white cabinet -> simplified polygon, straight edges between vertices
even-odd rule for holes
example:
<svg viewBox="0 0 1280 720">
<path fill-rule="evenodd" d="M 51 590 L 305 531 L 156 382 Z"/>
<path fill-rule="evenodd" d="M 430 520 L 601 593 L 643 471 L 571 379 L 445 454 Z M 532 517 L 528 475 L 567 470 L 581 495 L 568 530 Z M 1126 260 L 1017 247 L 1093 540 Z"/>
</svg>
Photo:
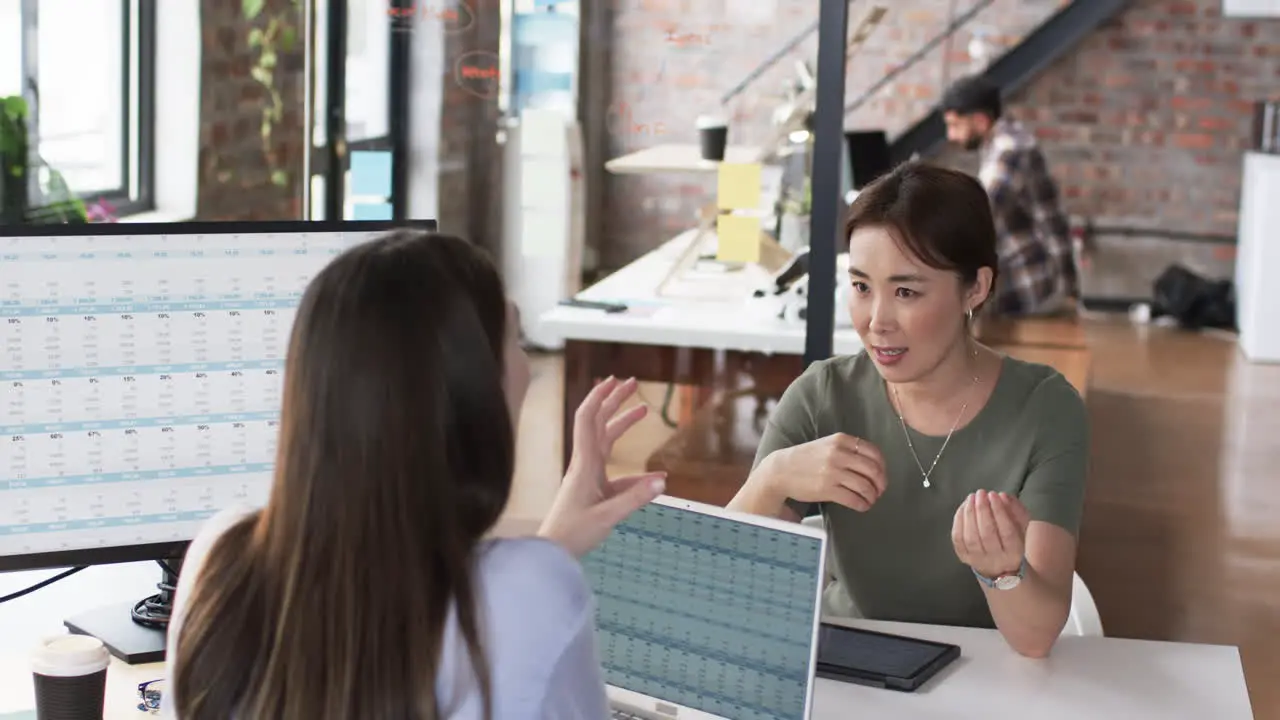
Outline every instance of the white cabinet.
<svg viewBox="0 0 1280 720">
<path fill-rule="evenodd" d="M 1246 358 L 1255 362 L 1280 362 L 1280 155 L 1251 152 L 1245 154 L 1239 220 L 1239 231 L 1235 278 L 1237 301 L 1237 322 L 1240 333 L 1239 344 Z"/>
<path fill-rule="evenodd" d="M 1223 0 L 1223 17 L 1239 17 L 1244 18 L 1253 17 L 1257 18 L 1270 17 L 1280 17 L 1280 0 Z"/>
<path fill-rule="evenodd" d="M 510 126 L 504 151 L 504 205 L 502 265 L 508 294 L 521 311 L 523 336 L 530 345 L 547 349 L 560 349 L 564 339 L 540 326 L 537 318 L 580 290 L 585 226 L 582 140 L 578 124 L 557 111 L 525 108 L 519 120 Z"/>
</svg>

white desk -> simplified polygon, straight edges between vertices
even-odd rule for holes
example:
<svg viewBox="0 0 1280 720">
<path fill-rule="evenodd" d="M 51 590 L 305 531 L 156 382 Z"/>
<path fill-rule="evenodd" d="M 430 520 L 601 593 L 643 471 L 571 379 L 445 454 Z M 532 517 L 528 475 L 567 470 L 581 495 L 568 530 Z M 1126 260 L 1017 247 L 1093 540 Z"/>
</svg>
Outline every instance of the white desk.
<svg viewBox="0 0 1280 720">
<path fill-rule="evenodd" d="M 1047 660 L 1026 659 L 1013 652 L 995 630 L 881 622 L 858 621 L 850 624 L 869 629 L 956 644 L 961 647 L 961 657 L 916 693 L 903 693 L 819 679 L 815 699 L 814 720 L 845 718 L 980 718 L 984 720 L 1079 720 L 1083 718 L 1175 720 L 1248 720 L 1253 718 L 1239 654 L 1236 647 L 1091 637 L 1061 637 Z"/>
<path fill-rule="evenodd" d="M 558 306 L 539 317 L 540 331 L 569 340 L 723 350 L 768 354 L 803 355 L 806 331 L 804 322 L 789 322 L 776 317 L 781 305 L 776 297 L 752 298 L 753 291 L 770 285 L 770 275 L 756 264 L 746 265 L 741 270 L 712 275 L 686 273 L 673 279 L 660 296 L 657 290 L 697 234 L 692 228 L 576 295 L 581 300 L 621 302 L 629 306 L 628 312 L 611 314 L 598 310 Z M 862 350 L 861 340 L 852 328 L 836 328 L 833 337 L 833 353 L 852 354 Z M 705 234 L 700 252 L 713 253 L 716 240 L 713 230 Z"/>
<path fill-rule="evenodd" d="M 816 684 L 813 720 L 878 719 L 900 720 L 971 717 L 986 720 L 1078 720 L 1082 718 L 1128 720 L 1149 718 L 1163 720 L 1247 720 L 1253 718 L 1237 649 L 1230 647 L 1103 638 L 1062 637 L 1048 660 L 1030 660 L 1016 655 L 993 630 L 859 621 L 857 626 L 959 644 L 963 656 L 918 692 L 909 694 L 819 679 Z M 163 676 L 163 664 L 132 666 L 114 662 L 109 671 L 106 720 L 146 717 L 136 710 L 136 684 Z M 34 703 L 29 672 L 23 658 L 8 653 L 0 657 L 0 713 L 32 709 Z"/>
<path fill-rule="evenodd" d="M 709 173 L 718 171 L 719 162 L 702 159 L 700 146 L 696 144 L 665 144 L 649 147 L 605 162 L 605 169 L 615 174 L 650 174 L 680 172 L 697 173 Z M 754 163 L 759 161 L 760 149 L 752 146 L 740 146 L 728 145 L 725 152 L 725 161 L 732 163 Z"/>
</svg>

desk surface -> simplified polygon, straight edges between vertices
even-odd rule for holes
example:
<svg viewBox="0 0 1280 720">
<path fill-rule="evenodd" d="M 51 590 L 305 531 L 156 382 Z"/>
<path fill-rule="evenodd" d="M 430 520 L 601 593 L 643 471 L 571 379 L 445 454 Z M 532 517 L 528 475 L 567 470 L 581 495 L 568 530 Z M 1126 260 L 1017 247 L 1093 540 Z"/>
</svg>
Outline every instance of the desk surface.
<svg viewBox="0 0 1280 720">
<path fill-rule="evenodd" d="M 816 683 L 813 720 L 844 720 L 856 707 L 856 717 L 907 720 L 912 718 L 979 717 L 988 720 L 1062 719 L 1097 718 L 1128 720 L 1135 718 L 1241 720 L 1253 718 L 1237 648 L 1232 647 L 1105 638 L 1061 637 L 1048 660 L 1030 660 L 1014 654 L 994 630 L 858 621 L 849 624 L 871 629 L 958 644 L 963 656 L 918 692 L 909 694 L 820 679 Z M 136 684 L 163 676 L 163 664 L 132 666 L 114 662 L 109 671 L 105 720 L 144 717 L 136 711 Z M 23 659 L 10 653 L 0 656 L 0 713 L 32 709 L 34 702 L 29 671 Z"/>
<path fill-rule="evenodd" d="M 1253 718 L 1238 650 L 1234 647 L 1090 637 L 1061 637 L 1046 660 L 1030 660 L 1011 651 L 995 630 L 859 621 L 850 624 L 870 629 L 957 644 L 962 657 L 916 693 L 908 694 L 819 679 L 813 720 L 831 720 L 848 717 L 848 708 L 857 708 L 860 718 L 921 718 L 972 717 L 990 720 L 1109 718 L 1128 720 L 1134 718 L 1241 720 Z"/>
<path fill-rule="evenodd" d="M 664 144 L 643 149 L 606 162 L 605 167 L 608 171 L 617 174 L 645 174 L 678 172 L 709 173 L 717 171 L 719 163 L 702 159 L 699 144 Z M 755 147 L 730 145 L 726 148 L 725 161 L 733 163 L 754 163 L 759 161 L 760 149 Z"/>
<path fill-rule="evenodd" d="M 539 316 L 543 331 L 570 340 L 592 341 L 794 355 L 804 354 L 805 324 L 777 318 L 781 305 L 777 297 L 752 298 L 753 290 L 769 286 L 772 277 L 761 267 L 750 263 L 737 270 L 716 273 L 689 271 L 670 280 L 661 296 L 657 291 L 698 233 L 690 229 L 578 294 L 578 299 L 626 303 L 630 309 L 624 313 L 610 314 L 597 310 L 559 306 Z M 832 340 L 835 354 L 852 354 L 862 349 L 861 341 L 851 328 L 837 328 Z M 703 252 L 714 252 L 715 234 L 709 231 L 703 237 Z"/>
</svg>

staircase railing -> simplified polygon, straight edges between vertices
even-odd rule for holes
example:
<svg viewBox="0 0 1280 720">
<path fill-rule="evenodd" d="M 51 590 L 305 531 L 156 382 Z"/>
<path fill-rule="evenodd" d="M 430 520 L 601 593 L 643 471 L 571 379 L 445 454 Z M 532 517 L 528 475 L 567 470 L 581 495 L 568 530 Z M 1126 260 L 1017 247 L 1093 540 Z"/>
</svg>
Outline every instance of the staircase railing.
<svg viewBox="0 0 1280 720">
<path fill-rule="evenodd" d="M 943 31 L 935 35 L 916 51 L 845 106 L 845 116 L 849 115 L 870 100 L 874 95 L 904 72 L 923 60 L 933 49 L 951 37 L 974 18 L 983 10 L 991 5 L 996 0 L 982 0 L 974 6 L 951 21 Z"/>
<path fill-rule="evenodd" d="M 747 74 L 746 77 L 721 97 L 721 105 L 726 104 L 740 94 L 769 69 L 788 55 L 796 47 L 811 35 L 816 32 L 819 26 L 819 21 L 815 19 L 812 23 L 794 36 Z"/>
</svg>

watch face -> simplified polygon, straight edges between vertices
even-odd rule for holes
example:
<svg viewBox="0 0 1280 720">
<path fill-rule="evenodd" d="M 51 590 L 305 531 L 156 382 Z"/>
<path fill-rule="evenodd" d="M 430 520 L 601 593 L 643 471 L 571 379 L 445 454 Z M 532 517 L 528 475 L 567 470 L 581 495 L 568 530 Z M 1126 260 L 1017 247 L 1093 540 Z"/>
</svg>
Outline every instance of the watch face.
<svg viewBox="0 0 1280 720">
<path fill-rule="evenodd" d="M 994 584 L 995 588 L 1002 590 L 1010 590 L 1016 587 L 1020 582 L 1021 578 L 1016 574 L 1014 575 L 1007 575 L 1001 576 L 995 579 Z"/>
</svg>

